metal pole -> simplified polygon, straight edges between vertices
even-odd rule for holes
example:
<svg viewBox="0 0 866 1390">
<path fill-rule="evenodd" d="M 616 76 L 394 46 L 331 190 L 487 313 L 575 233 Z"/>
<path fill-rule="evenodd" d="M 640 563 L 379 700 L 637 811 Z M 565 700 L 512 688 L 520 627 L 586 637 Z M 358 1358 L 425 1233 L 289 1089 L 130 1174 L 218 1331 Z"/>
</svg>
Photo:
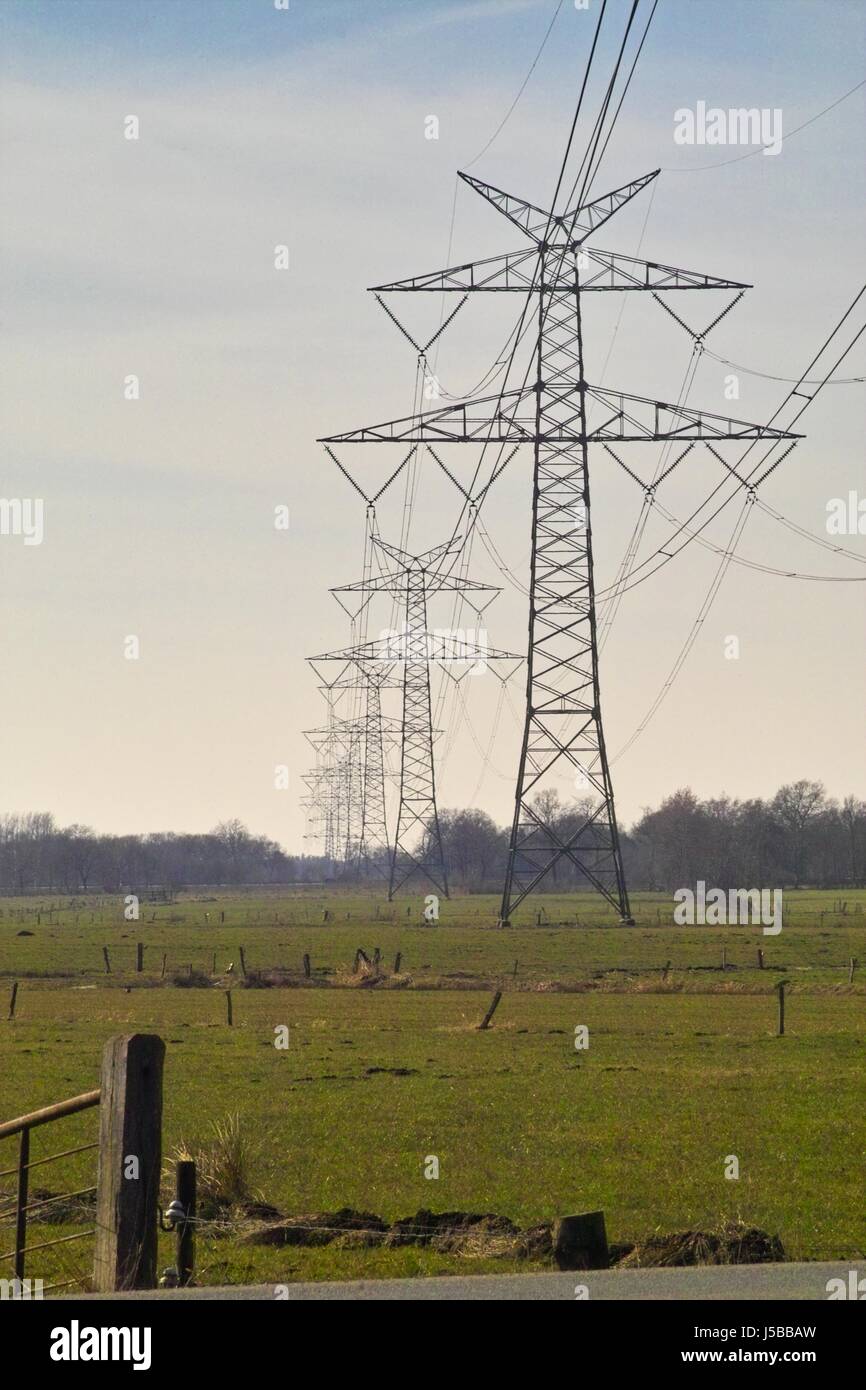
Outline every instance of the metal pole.
<svg viewBox="0 0 866 1390">
<path fill-rule="evenodd" d="M 28 1198 L 30 1139 L 30 1128 L 23 1128 L 20 1135 L 16 1207 L 16 1230 L 14 1264 L 14 1274 L 17 1279 L 23 1279 L 25 1271 L 26 1213 Z"/>
</svg>

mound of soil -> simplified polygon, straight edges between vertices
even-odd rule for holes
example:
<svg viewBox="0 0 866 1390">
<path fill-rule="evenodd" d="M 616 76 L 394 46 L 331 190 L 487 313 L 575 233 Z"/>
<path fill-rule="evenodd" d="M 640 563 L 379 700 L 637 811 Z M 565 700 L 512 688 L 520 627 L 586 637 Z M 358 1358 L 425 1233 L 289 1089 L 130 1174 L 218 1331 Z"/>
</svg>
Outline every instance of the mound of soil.
<svg viewBox="0 0 866 1390">
<path fill-rule="evenodd" d="M 351 1234 L 359 1244 L 381 1244 L 389 1228 L 380 1218 L 370 1213 L 359 1212 L 349 1208 L 344 1208 L 334 1212 L 285 1219 L 276 1224 L 253 1231 L 243 1238 L 243 1244 L 277 1246 L 300 1245 L 307 1246 L 331 1244 Z M 360 1235 L 370 1239 L 357 1240 Z"/>
<path fill-rule="evenodd" d="M 729 1222 L 713 1232 L 689 1231 L 655 1236 L 633 1248 L 616 1266 L 620 1268 L 733 1264 L 746 1264 L 784 1261 L 785 1253 L 779 1237 L 740 1222 Z"/>
</svg>

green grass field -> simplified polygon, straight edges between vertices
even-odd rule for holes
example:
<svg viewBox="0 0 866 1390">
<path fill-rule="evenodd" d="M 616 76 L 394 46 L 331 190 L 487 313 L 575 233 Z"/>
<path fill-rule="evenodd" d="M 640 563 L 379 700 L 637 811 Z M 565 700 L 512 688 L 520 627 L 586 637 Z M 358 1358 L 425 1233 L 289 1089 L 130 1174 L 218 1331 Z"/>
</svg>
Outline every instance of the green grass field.
<svg viewBox="0 0 866 1390">
<path fill-rule="evenodd" d="M 264 1200 L 292 1216 L 352 1207 L 392 1220 L 422 1209 L 494 1211 L 526 1226 L 573 1211 L 604 1209 L 610 1240 L 621 1243 L 737 1217 L 780 1236 L 789 1258 L 862 1257 L 866 1242 L 862 1190 L 866 1040 L 866 893 L 788 894 L 782 935 L 763 938 L 759 927 L 673 927 L 669 898 L 639 897 L 634 928 L 608 926 L 593 899 L 545 897 L 543 923 L 496 931 L 493 899 L 463 898 L 444 904 L 439 927 L 420 927 L 420 899 L 406 909 L 357 895 L 275 892 L 143 905 L 140 922 L 125 922 L 119 900 L 4 900 L 0 920 L 0 975 L 20 982 L 15 1020 L 0 1022 L 0 1120 L 94 1087 L 103 1043 L 114 1033 L 156 1031 L 166 1042 L 164 1148 L 207 1141 L 214 1123 L 236 1112 L 254 1145 L 253 1184 Z M 459 1258 L 424 1249 L 267 1248 L 242 1244 L 242 1228 L 208 1230 L 198 1244 L 201 1282 L 514 1269 L 512 1261 Z M 48 1281 L 88 1277 L 91 1240 L 32 1254 L 28 1272 Z M 72 1191 L 94 1183 L 94 1153 L 88 1152 L 33 1172 L 39 1191 Z M 33 1158 L 94 1139 L 97 1113 L 93 1111 L 34 1132 Z M 80 1220 L 31 1224 L 28 1244 L 89 1229 Z M 282 988 L 241 988 L 239 947 L 249 972 L 282 970 Z M 358 946 L 382 953 L 383 980 L 351 972 Z M 12 1244 L 8 1212 L 13 1178 L 0 1178 L 0 1254 Z M 215 988 L 182 989 L 169 982 L 192 967 L 210 976 L 216 954 Z M 778 1038 L 775 984 L 789 980 L 786 1037 Z M 477 1031 L 493 986 L 505 992 L 491 1028 Z M 14 1166 L 16 1142 L 0 1142 L 0 1170 Z M 574 1050 L 577 1025 L 589 1027 L 589 1049 Z M 439 1180 L 423 1176 L 428 1154 L 439 1158 Z M 274 1048 L 275 1028 L 289 1027 L 289 1049 Z M 234 1026 L 227 1028 L 224 989 L 232 986 Z M 739 1158 L 740 1179 L 725 1179 L 726 1158 Z M 137 941 L 145 942 L 145 971 L 134 971 Z M 302 975 L 303 953 L 312 956 L 312 978 Z M 850 957 L 865 964 L 848 983 Z M 101 947 L 108 946 L 113 973 L 106 975 Z M 404 956 L 398 978 L 391 974 L 397 950 Z M 162 1264 L 173 1262 L 167 1236 Z"/>
</svg>

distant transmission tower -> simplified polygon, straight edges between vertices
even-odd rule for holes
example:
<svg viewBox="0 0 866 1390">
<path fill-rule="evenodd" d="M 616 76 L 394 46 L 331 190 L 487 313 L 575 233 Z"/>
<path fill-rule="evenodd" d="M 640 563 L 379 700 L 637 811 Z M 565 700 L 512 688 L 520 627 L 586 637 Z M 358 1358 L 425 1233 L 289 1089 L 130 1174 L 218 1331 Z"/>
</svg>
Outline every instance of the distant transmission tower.
<svg viewBox="0 0 866 1390">
<path fill-rule="evenodd" d="M 338 675 L 319 674 L 324 683 L 320 688 L 328 700 L 329 712 L 336 711 L 341 698 L 360 695 L 362 702 L 358 716 L 333 720 L 343 733 L 342 778 L 347 804 L 344 815 L 345 837 L 342 856 L 346 866 L 357 876 L 388 875 L 391 857 L 386 808 L 386 769 L 385 746 L 400 745 L 401 727 L 398 721 L 385 718 L 382 709 L 382 690 L 403 687 L 388 667 L 378 668 L 371 663 L 342 661 Z M 325 731 L 309 731 L 307 736 L 320 735 Z M 317 823 L 322 824 L 324 819 L 320 812 Z"/>
<path fill-rule="evenodd" d="M 370 594 L 391 594 L 401 599 L 402 629 L 349 649 L 310 658 L 315 670 L 324 662 L 350 662 L 362 668 L 372 666 L 388 672 L 397 665 L 402 668 L 401 762 L 398 812 L 389 874 L 389 901 L 412 877 L 421 876 L 441 895 L 448 898 L 448 884 L 437 805 L 430 681 L 430 665 L 471 667 L 479 663 L 507 662 L 513 672 L 521 657 L 467 640 L 460 634 L 431 631 L 428 621 L 428 597 L 443 592 L 460 593 L 479 614 L 498 591 L 492 586 L 475 583 L 464 577 L 437 572 L 434 565 L 459 548 L 456 542 L 445 543 L 415 557 L 377 537 L 375 543 L 393 564 L 389 571 L 334 590 L 334 594 L 360 594 L 368 604 Z M 487 595 L 481 607 L 472 604 L 471 595 Z"/>
<path fill-rule="evenodd" d="M 629 923 L 631 919 L 602 724 L 590 503 L 589 444 L 599 444 L 643 489 L 650 502 L 661 477 L 647 486 L 613 451 L 613 444 L 682 441 L 686 455 L 696 442 L 797 439 L 787 432 L 591 385 L 585 377 L 582 296 L 588 292 L 718 290 L 745 291 L 745 284 L 585 246 L 589 237 L 657 176 L 659 170 L 558 215 L 463 174 L 463 179 L 529 238 L 529 248 L 376 287 L 374 292 L 513 292 L 534 298 L 538 322 L 533 363 L 520 387 L 327 438 L 326 445 L 357 443 L 531 445 L 533 450 L 530 598 L 526 711 L 500 920 L 506 926 L 513 911 L 563 859 L 570 862 Z M 550 795 L 564 773 L 588 793 L 588 811 L 570 818 L 566 830 L 553 818 Z"/>
</svg>

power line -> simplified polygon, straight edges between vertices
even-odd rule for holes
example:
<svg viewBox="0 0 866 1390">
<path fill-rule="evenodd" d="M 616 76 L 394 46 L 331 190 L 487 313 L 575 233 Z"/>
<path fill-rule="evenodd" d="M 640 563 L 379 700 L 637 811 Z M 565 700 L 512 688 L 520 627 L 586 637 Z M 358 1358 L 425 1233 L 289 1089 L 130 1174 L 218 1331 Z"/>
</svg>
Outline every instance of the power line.
<svg viewBox="0 0 866 1390">
<path fill-rule="evenodd" d="M 736 494 L 736 488 L 702 524 L 673 554 L 667 553 L 666 547 L 684 530 L 688 527 L 730 480 L 730 475 L 726 475 L 690 515 L 686 522 L 679 524 L 677 530 L 639 566 L 635 568 L 635 573 L 646 568 L 660 554 L 664 558 L 647 574 L 642 576 L 628 585 L 628 589 L 634 588 L 655 573 L 672 559 L 711 522 Z M 803 373 L 802 381 L 816 364 L 866 291 L 866 284 L 860 290 L 823 343 Z M 836 369 L 852 349 L 866 329 L 864 324 L 827 373 L 818 387 L 804 402 L 794 416 L 790 424 L 796 423 Z M 785 397 L 767 423 L 769 428 L 793 398 L 801 394 L 796 385 Z M 749 484 L 757 471 L 776 449 L 777 439 L 745 478 L 745 485 Z M 738 462 L 739 468 L 758 440 L 754 438 Z M 778 459 L 759 480 L 758 486 L 782 460 Z M 783 457 L 790 451 L 791 444 Z M 738 482 L 737 487 L 744 486 Z"/>
<path fill-rule="evenodd" d="M 773 374 L 750 368 L 722 357 L 705 348 L 705 353 L 719 363 L 733 368 L 742 373 L 763 379 L 788 384 L 806 385 L 821 384 L 818 379 L 811 379 L 807 378 L 797 379 Z M 841 378 L 826 384 L 831 385 L 843 385 L 858 384 L 866 382 L 866 377 L 861 376 L 846 378 Z"/>
<path fill-rule="evenodd" d="M 517 106 L 541 57 L 562 7 L 564 0 L 558 0 L 556 8 L 538 50 L 526 75 L 515 97 L 508 110 L 493 134 L 479 153 L 464 168 L 468 169 L 478 162 L 491 147 L 507 123 Z"/>
</svg>

